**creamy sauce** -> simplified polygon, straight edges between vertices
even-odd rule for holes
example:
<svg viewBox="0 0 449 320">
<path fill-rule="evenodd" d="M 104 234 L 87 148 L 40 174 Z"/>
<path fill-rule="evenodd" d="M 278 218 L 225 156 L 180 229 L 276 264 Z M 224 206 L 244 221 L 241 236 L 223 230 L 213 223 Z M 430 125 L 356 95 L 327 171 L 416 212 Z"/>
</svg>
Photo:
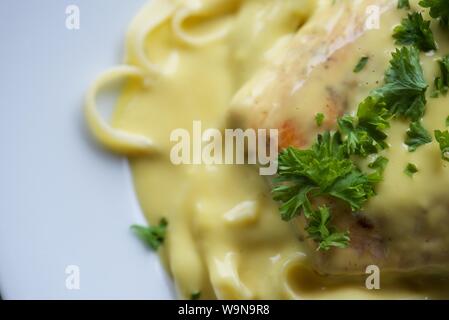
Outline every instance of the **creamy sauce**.
<svg viewBox="0 0 449 320">
<path fill-rule="evenodd" d="M 226 128 L 230 103 L 247 103 L 248 90 L 267 75 L 265 70 L 287 52 L 289 42 L 322 1 L 280 0 L 203 1 L 179 1 L 166 19 L 161 19 L 144 39 L 144 53 L 149 61 L 160 68 L 151 81 L 129 80 L 122 92 L 112 120 L 113 128 L 145 137 L 153 142 L 155 151 L 149 155 L 130 158 L 135 187 L 143 211 L 151 224 L 157 224 L 163 216 L 169 221 L 167 237 L 161 249 L 161 256 L 177 287 L 180 297 L 187 298 L 194 292 L 201 292 L 201 298 L 237 299 L 368 298 L 438 298 L 449 296 L 447 286 L 436 276 L 386 276 L 382 278 L 382 290 L 366 290 L 365 276 L 341 277 L 322 277 L 311 271 L 307 248 L 298 238 L 293 226 L 280 220 L 277 204 L 271 199 L 270 186 L 254 166 L 220 165 L 173 165 L 170 161 L 170 132 L 177 128 L 191 129 L 193 120 L 201 120 L 204 128 Z M 375 216 L 378 211 L 394 216 L 397 221 L 391 228 L 414 228 L 401 223 L 401 215 L 423 205 L 429 207 L 435 196 L 444 196 L 449 184 L 448 169 L 442 166 L 438 145 L 434 143 L 420 148 L 414 153 L 409 153 L 403 145 L 407 125 L 398 121 L 392 124 L 389 141 L 391 148 L 385 151 L 390 163 L 385 174 L 387 178 L 378 188 L 378 195 L 368 205 L 365 212 Z M 310 117 L 321 111 L 327 112 L 321 90 L 327 85 L 339 88 L 350 80 L 356 88 L 348 97 L 349 113 L 380 82 L 395 46 L 391 37 L 391 30 L 406 13 L 387 6 L 382 17 L 380 30 L 367 32 L 347 41 L 354 48 L 344 51 L 344 58 L 332 77 L 327 76 L 325 63 L 319 61 L 304 77 L 320 79 L 321 87 L 312 86 L 315 82 L 295 83 L 293 91 L 305 99 L 304 104 L 314 106 L 314 110 L 304 108 L 302 115 L 295 112 L 291 116 Z M 448 98 L 429 99 L 424 124 L 429 129 L 444 129 L 444 119 L 449 115 Z M 442 53 L 449 53 L 449 42 L 446 35 L 436 31 L 436 38 L 440 47 L 438 56 L 421 56 L 427 82 L 431 84 L 438 68 L 435 61 Z M 127 46 L 132 47 L 133 36 L 155 14 L 157 5 L 144 8 L 131 26 Z M 366 70 L 354 77 L 351 70 L 363 54 L 371 57 Z M 437 203 L 431 206 L 432 223 L 439 224 L 447 209 Z M 191 8 L 193 3 L 198 3 L 200 9 L 179 24 L 173 23 L 185 8 Z M 128 49 L 126 64 L 145 68 L 136 50 Z M 421 171 L 412 180 L 402 173 L 407 162 L 415 163 Z M 276 114 L 272 114 L 266 127 L 275 126 Z M 414 247 L 416 239 L 410 239 L 403 251 Z M 291 64 L 289 72 L 302 73 Z M 311 127 L 307 129 L 313 136 L 317 130 Z M 265 102 L 274 98 L 264 95 Z M 448 229 L 444 224 L 436 228 Z M 193 38 L 183 37 L 182 32 Z M 307 24 L 304 29 L 314 27 Z"/>
</svg>

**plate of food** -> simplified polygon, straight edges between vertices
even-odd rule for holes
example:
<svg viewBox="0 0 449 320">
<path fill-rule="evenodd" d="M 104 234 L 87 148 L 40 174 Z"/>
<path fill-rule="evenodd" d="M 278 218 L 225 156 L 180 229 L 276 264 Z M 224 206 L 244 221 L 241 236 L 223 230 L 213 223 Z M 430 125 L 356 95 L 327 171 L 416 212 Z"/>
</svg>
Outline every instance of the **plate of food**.
<svg viewBox="0 0 449 320">
<path fill-rule="evenodd" d="M 2 116 L 3 144 L 8 151 L 4 157 L 0 230 L 0 287 L 5 298 L 46 298 L 258 300 L 361 299 L 449 299 L 449 188 L 449 6 L 445 0 L 136 0 L 125 3 L 113 1 L 99 11 L 105 0 L 47 6 L 31 2 L 41 18 L 60 14 L 29 34 L 37 19 L 10 20 L 29 8 L 24 5 L 11 5 L 14 11 L 0 23 L 11 25 L 18 33 L 3 33 L 1 38 L 13 44 L 11 52 L 2 52 L 7 78 L 3 80 L 6 98 Z"/>
</svg>

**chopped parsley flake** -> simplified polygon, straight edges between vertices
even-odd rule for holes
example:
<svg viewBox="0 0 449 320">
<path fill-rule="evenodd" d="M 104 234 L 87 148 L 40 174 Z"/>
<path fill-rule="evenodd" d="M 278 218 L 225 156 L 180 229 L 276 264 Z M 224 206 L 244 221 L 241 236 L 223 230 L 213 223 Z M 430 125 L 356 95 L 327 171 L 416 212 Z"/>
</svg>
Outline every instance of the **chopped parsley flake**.
<svg viewBox="0 0 449 320">
<path fill-rule="evenodd" d="M 368 62 L 369 59 L 370 58 L 366 56 L 361 58 L 353 70 L 354 73 L 358 73 L 364 69 Z"/>
<path fill-rule="evenodd" d="M 146 244 L 150 249 L 157 250 L 163 243 L 165 238 L 167 226 L 168 224 L 166 219 L 161 219 L 161 220 L 158 226 L 149 226 L 151 227 L 136 225 L 132 225 L 131 228 L 138 238 Z"/>
<path fill-rule="evenodd" d="M 376 182 L 381 182 L 383 178 L 383 174 L 389 162 L 390 161 L 386 158 L 382 156 L 378 156 L 373 162 L 368 165 L 368 167 L 375 170 L 376 171 L 372 174 L 370 176 L 371 181 Z"/>
<path fill-rule="evenodd" d="M 201 292 L 199 291 L 195 291 L 197 292 L 193 292 L 190 297 L 190 300 L 199 300 L 201 296 Z"/>
<path fill-rule="evenodd" d="M 416 122 L 411 123 L 409 130 L 407 132 L 407 137 L 404 143 L 408 146 L 408 150 L 411 152 L 415 152 L 418 147 L 429 143 L 432 142 L 432 137 L 430 133 L 423 127 L 421 122 L 420 121 L 416 121 Z"/>
<path fill-rule="evenodd" d="M 439 64 L 441 75 L 435 78 L 434 85 L 435 86 L 434 90 L 433 97 L 437 97 L 441 94 L 442 95 L 446 95 L 449 89 L 449 55 L 448 55 L 438 60 L 438 64 Z"/>
<path fill-rule="evenodd" d="M 449 162 L 449 134 L 448 130 L 443 131 L 437 130 L 435 132 L 435 137 L 440 147 L 442 158 L 444 160 Z"/>
<path fill-rule="evenodd" d="M 410 177 L 413 177 L 414 174 L 418 172 L 418 170 L 416 166 L 417 165 L 411 164 L 413 163 L 408 163 L 404 171 L 404 173 Z"/>
</svg>

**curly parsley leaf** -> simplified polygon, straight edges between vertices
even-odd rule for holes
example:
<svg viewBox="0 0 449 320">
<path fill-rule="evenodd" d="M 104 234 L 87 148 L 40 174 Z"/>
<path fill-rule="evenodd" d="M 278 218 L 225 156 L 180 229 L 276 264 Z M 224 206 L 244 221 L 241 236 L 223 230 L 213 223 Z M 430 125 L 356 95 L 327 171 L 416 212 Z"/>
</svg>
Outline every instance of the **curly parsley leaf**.
<svg viewBox="0 0 449 320">
<path fill-rule="evenodd" d="M 340 177 L 349 173 L 353 169 L 353 165 L 351 161 L 345 157 L 341 144 L 341 140 L 338 133 L 324 132 L 326 133 L 318 135 L 317 140 L 311 148 L 306 150 L 301 150 L 296 148 L 290 147 L 284 150 L 279 156 L 278 172 L 280 177 L 284 177 L 289 179 L 294 178 L 304 180 L 309 183 L 318 187 L 322 190 L 326 190 Z M 303 181 L 298 182 L 303 184 Z"/>
<path fill-rule="evenodd" d="M 414 152 L 417 148 L 421 146 L 429 143 L 432 142 L 432 137 L 430 133 L 423 127 L 421 121 L 417 121 L 410 124 L 410 127 L 406 134 L 407 134 L 407 139 L 406 137 L 405 143 L 408 147 L 409 152 Z"/>
<path fill-rule="evenodd" d="M 340 233 L 330 226 L 331 218 L 329 208 L 324 206 L 325 207 L 320 207 L 316 210 L 313 211 L 307 216 L 308 220 L 308 225 L 306 229 L 310 237 L 314 240 L 319 243 L 317 250 L 323 250 L 327 251 L 333 247 L 344 248 L 348 247 L 350 239 L 349 236 L 349 232 Z"/>
<path fill-rule="evenodd" d="M 365 56 L 361 58 L 353 70 L 354 73 L 358 73 L 364 69 L 368 62 L 369 58 L 370 57 Z"/>
<path fill-rule="evenodd" d="M 168 224 L 167 219 L 161 219 L 161 220 L 158 226 L 150 226 L 150 227 L 138 225 L 132 225 L 131 228 L 138 238 L 150 248 L 156 250 L 163 244 L 165 237 Z"/>
<path fill-rule="evenodd" d="M 364 157 L 384 149 L 388 147 L 385 141 L 386 141 L 387 135 L 385 131 L 389 126 L 389 120 L 391 116 L 386 108 L 384 103 L 380 102 L 378 97 L 372 96 L 367 98 L 359 105 L 358 110 L 357 117 L 346 115 L 342 117 L 338 120 L 339 129 L 342 134 L 346 152 L 350 155 L 355 154 Z"/>
<path fill-rule="evenodd" d="M 382 156 L 378 156 L 373 162 L 368 165 L 368 167 L 372 169 L 379 170 L 380 172 L 384 172 L 385 169 L 388 164 L 389 160 L 386 158 Z"/>
<path fill-rule="evenodd" d="M 374 141 L 367 131 L 362 128 L 358 126 L 358 119 L 355 117 L 349 115 L 345 115 L 338 120 L 338 126 L 343 138 L 344 143 L 344 147 L 346 154 L 351 155 L 356 154 L 365 157 L 370 154 L 377 152 L 377 149 L 375 145 Z"/>
<path fill-rule="evenodd" d="M 413 45 L 417 47 L 422 51 L 426 52 L 437 49 L 436 43 L 431 29 L 430 28 L 430 21 L 424 20 L 424 19 L 421 13 L 413 12 L 415 13 L 408 14 L 408 17 L 402 20 L 401 24 L 395 27 L 393 31 L 393 36 L 396 40 L 396 45 Z"/>
<path fill-rule="evenodd" d="M 273 192 L 273 198 L 280 203 L 280 212 L 283 219 L 287 221 L 303 213 L 310 225 L 316 227 L 318 222 L 323 222 L 322 212 L 319 213 L 320 219 L 318 219 L 317 211 L 313 209 L 312 200 L 317 197 L 327 196 L 344 201 L 351 207 L 353 211 L 358 210 L 368 199 L 374 195 L 374 183 L 368 176 L 360 171 L 349 158 L 345 151 L 345 147 L 339 133 L 326 132 L 320 136 L 312 147 L 306 150 L 300 150 L 291 146 L 280 153 L 278 161 L 278 176 Z M 325 224 L 329 234 L 322 233 L 318 238 L 316 231 L 309 235 L 319 242 L 322 249 L 331 246 L 341 246 L 349 240 L 347 234 L 338 234 L 328 226 L 328 219 Z"/>
<path fill-rule="evenodd" d="M 442 158 L 444 160 L 449 162 L 449 134 L 448 130 L 443 131 L 437 130 L 435 132 L 435 137 L 440 147 Z"/>
<path fill-rule="evenodd" d="M 414 174 L 418 172 L 418 168 L 416 167 L 417 166 L 411 163 L 408 163 L 404 171 L 404 173 L 410 177 L 413 177 Z"/>
<path fill-rule="evenodd" d="M 410 9 L 410 7 L 409 0 L 398 0 L 398 3 L 397 8 L 400 9 Z"/>
<path fill-rule="evenodd" d="M 372 182 L 377 183 L 383 180 L 383 174 L 389 162 L 390 161 L 386 158 L 382 156 L 378 156 L 373 162 L 368 165 L 368 167 L 375 170 L 375 172 L 369 175 L 369 178 Z"/>
<path fill-rule="evenodd" d="M 425 94 L 428 86 L 425 80 L 422 68 L 420 63 L 419 50 L 414 47 L 402 47 L 401 49 L 397 49 L 392 55 L 389 68 L 385 74 L 385 84 L 380 88 L 373 90 L 371 95 L 378 98 L 385 106 L 392 115 L 405 118 L 409 118 L 413 121 L 419 120 L 424 114 L 426 102 Z"/>
<path fill-rule="evenodd" d="M 350 205 L 353 211 L 360 209 L 365 202 L 371 197 L 375 195 L 374 186 L 368 175 L 353 167 L 353 170 L 348 174 L 338 179 L 326 193 L 336 198 L 340 199 L 344 201 Z"/>
<path fill-rule="evenodd" d="M 298 215 L 301 211 L 306 213 L 310 212 L 312 207 L 309 200 L 308 195 L 311 191 L 317 188 L 311 184 L 307 184 L 307 182 L 301 179 L 291 181 L 289 185 L 280 185 L 276 186 L 273 190 L 273 199 L 282 203 L 279 209 L 281 217 L 284 221 L 288 221 L 292 219 Z M 278 182 L 282 182 L 280 179 Z"/>
<path fill-rule="evenodd" d="M 439 64 L 441 75 L 435 78 L 434 85 L 435 86 L 434 90 L 433 97 L 437 97 L 441 94 L 446 95 L 449 90 L 449 55 L 448 55 L 438 60 L 438 64 Z"/>
<path fill-rule="evenodd" d="M 439 19 L 441 26 L 444 27 L 448 28 L 449 26 L 449 1 L 445 0 L 423 0 L 419 2 L 420 6 L 431 9 L 430 10 L 430 16 L 435 19 Z"/>
<path fill-rule="evenodd" d="M 387 137 L 385 130 L 390 127 L 389 122 L 391 115 L 386 108 L 386 104 L 383 102 L 378 100 L 374 97 L 367 97 L 358 107 L 357 116 L 359 120 L 359 126 L 368 132 L 368 133 L 372 138 L 374 140 L 378 150 L 387 148 L 385 141 Z"/>
</svg>

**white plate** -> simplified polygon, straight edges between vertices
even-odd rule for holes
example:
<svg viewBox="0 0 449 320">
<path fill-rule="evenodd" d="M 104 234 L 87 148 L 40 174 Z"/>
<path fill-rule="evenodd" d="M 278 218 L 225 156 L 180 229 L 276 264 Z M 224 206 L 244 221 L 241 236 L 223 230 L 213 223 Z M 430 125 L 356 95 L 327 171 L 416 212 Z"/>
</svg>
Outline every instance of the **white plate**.
<svg viewBox="0 0 449 320">
<path fill-rule="evenodd" d="M 174 298 L 170 282 L 155 255 L 143 247 L 134 237 L 128 228 L 131 223 L 143 221 L 133 190 L 126 161 L 102 151 L 89 140 L 82 113 L 83 97 L 88 86 L 98 73 L 122 60 L 124 35 L 129 22 L 146 0 L 1 0 L 0 5 L 0 90 L 1 94 L 0 135 L 1 150 L 0 167 L 0 292 L 5 299 L 110 299 L 131 299 Z M 75 3 L 80 9 L 80 30 L 70 31 L 65 27 L 66 7 Z M 80 290 L 66 288 L 66 267 L 70 265 L 78 266 L 80 273 Z"/>
</svg>

